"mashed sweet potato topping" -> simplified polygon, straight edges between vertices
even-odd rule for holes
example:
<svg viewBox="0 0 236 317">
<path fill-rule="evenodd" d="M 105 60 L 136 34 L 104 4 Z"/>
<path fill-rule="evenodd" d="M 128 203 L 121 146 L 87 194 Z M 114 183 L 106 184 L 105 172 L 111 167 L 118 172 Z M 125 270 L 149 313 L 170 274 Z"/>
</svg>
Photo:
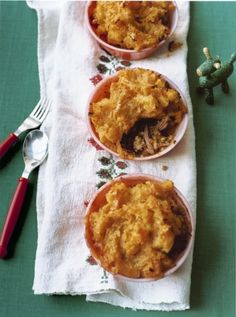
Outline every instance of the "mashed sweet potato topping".
<svg viewBox="0 0 236 317">
<path fill-rule="evenodd" d="M 189 233 L 186 217 L 186 213 L 176 198 L 173 183 L 167 180 L 159 183 L 151 181 L 145 181 L 132 186 L 128 186 L 122 181 L 115 182 L 107 193 L 105 199 L 104 205 L 88 214 L 86 221 L 86 225 L 89 230 L 90 247 L 91 247 L 95 256 L 100 262 L 103 267 L 114 274 L 120 274 L 128 277 L 137 278 L 160 278 L 169 269 L 175 265 L 176 255 L 180 253 L 185 248 L 188 241 Z"/>
<path fill-rule="evenodd" d="M 177 91 L 169 86 L 165 79 L 155 72 L 147 69 L 136 68 L 134 69 L 123 69 L 117 73 L 117 81 L 112 83 L 109 89 L 100 100 L 91 104 L 89 116 L 95 131 L 100 141 L 123 158 L 128 158 L 148 156 L 159 152 L 171 144 L 174 140 L 176 129 L 182 120 L 184 115 L 187 111 L 186 107 Z"/>
<path fill-rule="evenodd" d="M 153 47 L 161 41 L 167 38 L 167 37 L 170 32 L 169 24 L 170 14 L 175 8 L 172 2 L 168 1 L 97 1 L 93 16 L 92 24 L 95 26 L 95 32 L 108 43 L 122 48 L 133 49 L 138 51 L 145 48 Z"/>
</svg>

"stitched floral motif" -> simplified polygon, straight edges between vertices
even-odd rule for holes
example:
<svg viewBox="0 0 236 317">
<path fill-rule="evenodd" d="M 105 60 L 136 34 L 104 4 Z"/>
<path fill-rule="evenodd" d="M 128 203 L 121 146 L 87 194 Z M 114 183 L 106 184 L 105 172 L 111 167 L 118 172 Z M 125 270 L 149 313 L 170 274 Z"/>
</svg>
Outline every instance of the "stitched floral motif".
<svg viewBox="0 0 236 317">
<path fill-rule="evenodd" d="M 105 51 L 104 50 L 102 55 L 100 55 L 99 60 L 96 66 L 97 70 L 98 70 L 98 74 L 89 79 L 94 85 L 96 85 L 102 80 L 104 75 L 110 75 L 126 67 L 130 67 L 131 66 L 131 62 L 126 60 L 121 60 Z"/>
<path fill-rule="evenodd" d="M 100 179 L 96 186 L 98 188 L 99 188 L 105 184 L 106 182 L 115 178 L 127 174 L 123 171 L 128 167 L 128 163 L 124 161 L 119 160 L 115 160 L 113 156 L 110 153 L 108 157 L 104 155 L 97 159 L 100 162 L 101 166 L 100 168 L 96 173 Z"/>
<path fill-rule="evenodd" d="M 119 60 L 116 56 L 110 55 L 106 52 L 103 53 L 107 55 L 102 55 L 99 57 L 99 61 L 96 67 L 100 74 L 106 74 L 110 75 L 123 68 L 131 66 L 131 62 L 129 61 L 123 60 Z"/>
<path fill-rule="evenodd" d="M 91 78 L 90 79 L 90 80 L 95 86 L 103 79 L 101 75 L 99 74 L 96 75 Z"/>
<path fill-rule="evenodd" d="M 127 164 L 125 162 L 121 161 L 117 161 L 116 164 L 116 165 L 118 168 L 123 170 L 123 169 L 127 168 Z"/>
<path fill-rule="evenodd" d="M 95 259 L 91 256 L 91 255 L 87 257 L 86 262 L 90 264 L 91 265 L 97 265 L 97 263 Z"/>
<path fill-rule="evenodd" d="M 91 138 L 88 139 L 88 142 L 94 147 L 96 147 L 94 148 L 98 151 L 103 150 L 101 146 L 98 144 L 97 144 L 95 140 L 91 137 Z"/>
<path fill-rule="evenodd" d="M 102 273 L 102 274 L 100 278 L 100 284 L 107 284 L 108 282 L 108 274 L 103 268 Z M 91 265 L 94 266 L 98 265 L 95 259 L 94 259 L 91 255 L 87 257 L 86 262 Z"/>
<path fill-rule="evenodd" d="M 83 202 L 85 207 L 87 207 L 89 205 L 89 201 L 87 200 L 86 200 Z"/>
<path fill-rule="evenodd" d="M 104 269 L 103 271 L 103 276 L 102 274 L 100 283 L 103 284 L 107 284 L 108 282 L 108 274 Z"/>
<path fill-rule="evenodd" d="M 102 274 L 100 278 L 100 284 L 107 284 L 108 282 L 108 274 L 103 268 L 102 273 Z M 86 262 L 91 265 L 94 266 L 98 265 L 97 264 L 96 260 L 91 256 L 91 255 L 87 257 Z"/>
<path fill-rule="evenodd" d="M 124 161 L 114 159 L 114 158 L 111 154 L 107 154 L 110 156 L 106 156 L 106 154 L 105 154 L 98 158 L 100 165 L 100 167 L 96 173 L 99 177 L 99 181 L 96 185 L 97 189 L 98 189 L 102 186 L 108 181 L 120 176 L 128 174 L 124 170 L 128 167 L 128 163 Z M 97 151 L 99 151 L 103 150 L 96 142 L 93 138 L 89 138 L 88 141 Z M 86 204 L 88 204 L 87 200 L 84 204 L 87 208 Z"/>
</svg>

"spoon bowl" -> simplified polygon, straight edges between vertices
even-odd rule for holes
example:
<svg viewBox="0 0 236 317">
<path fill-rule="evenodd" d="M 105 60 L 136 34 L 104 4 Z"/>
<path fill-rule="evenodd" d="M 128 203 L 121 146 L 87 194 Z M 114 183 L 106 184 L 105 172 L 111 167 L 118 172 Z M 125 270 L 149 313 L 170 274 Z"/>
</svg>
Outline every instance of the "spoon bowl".
<svg viewBox="0 0 236 317">
<path fill-rule="evenodd" d="M 29 132 L 26 137 L 23 146 L 23 156 L 25 164 L 25 168 L 26 176 L 34 169 L 40 165 L 43 162 L 47 155 L 48 151 L 48 138 L 46 134 L 40 130 L 34 130 L 30 132 Z"/>
</svg>

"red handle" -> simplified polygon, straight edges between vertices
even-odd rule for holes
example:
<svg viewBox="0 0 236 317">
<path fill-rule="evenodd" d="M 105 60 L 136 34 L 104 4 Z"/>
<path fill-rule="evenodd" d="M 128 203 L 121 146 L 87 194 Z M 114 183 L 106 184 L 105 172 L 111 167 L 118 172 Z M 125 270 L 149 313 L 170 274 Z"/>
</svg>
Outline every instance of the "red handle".
<svg viewBox="0 0 236 317">
<path fill-rule="evenodd" d="M 0 161 L 3 158 L 14 144 L 19 141 L 18 137 L 13 133 L 11 133 L 0 145 Z"/>
<path fill-rule="evenodd" d="M 22 177 L 19 179 L 19 183 L 17 187 L 11 203 L 8 212 L 4 225 L 2 233 L 0 240 L 0 258 L 4 258 L 7 254 L 7 248 L 15 227 L 20 214 L 29 182 L 28 179 Z"/>
</svg>

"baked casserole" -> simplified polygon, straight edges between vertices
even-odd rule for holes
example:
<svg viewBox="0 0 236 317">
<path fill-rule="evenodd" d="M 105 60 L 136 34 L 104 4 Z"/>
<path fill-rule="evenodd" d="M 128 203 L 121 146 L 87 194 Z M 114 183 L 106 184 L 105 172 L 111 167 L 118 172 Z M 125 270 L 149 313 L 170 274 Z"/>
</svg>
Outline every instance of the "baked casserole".
<svg viewBox="0 0 236 317">
<path fill-rule="evenodd" d="M 96 1 L 96 5 L 91 22 L 97 35 L 106 42 L 117 47 L 139 51 L 146 48 L 154 47 L 159 43 L 167 38 L 170 33 L 170 18 L 171 14 L 175 9 L 175 5 L 170 1 Z"/>
<path fill-rule="evenodd" d="M 158 279 L 164 276 L 165 272 L 174 267 L 178 258 L 186 248 L 190 239 L 191 233 L 191 228 L 184 206 L 177 197 L 173 183 L 168 180 L 160 182 L 152 181 L 143 181 L 132 185 L 128 184 L 121 180 L 114 182 L 106 193 L 103 203 L 96 204 L 86 217 L 86 238 L 93 255 L 100 263 L 103 268 L 111 273 L 133 278 L 153 278 Z"/>
<path fill-rule="evenodd" d="M 147 157 L 161 152 L 175 142 L 176 131 L 187 111 L 185 103 L 177 90 L 171 86 L 163 76 L 151 70 L 138 68 L 132 69 L 124 69 L 117 72 L 116 80 L 112 82 L 101 97 L 97 100 L 91 103 L 89 113 L 89 119 L 96 134 L 100 142 L 123 158 L 130 159 L 137 157 Z"/>
</svg>

